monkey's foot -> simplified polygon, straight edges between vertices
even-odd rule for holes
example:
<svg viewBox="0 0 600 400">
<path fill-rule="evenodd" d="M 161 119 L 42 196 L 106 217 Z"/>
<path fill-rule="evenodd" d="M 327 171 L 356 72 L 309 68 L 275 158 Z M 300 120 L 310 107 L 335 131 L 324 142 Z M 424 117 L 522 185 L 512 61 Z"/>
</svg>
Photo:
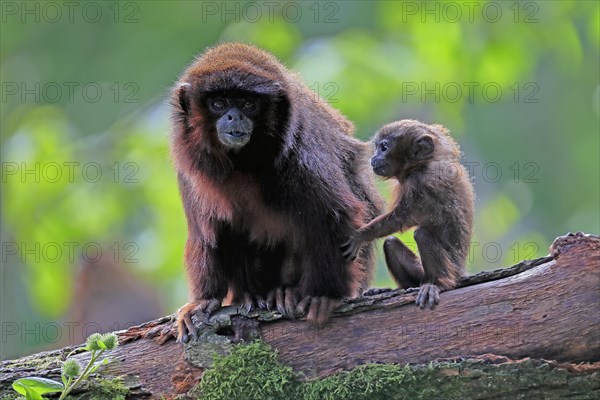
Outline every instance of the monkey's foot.
<svg viewBox="0 0 600 400">
<path fill-rule="evenodd" d="M 291 319 L 295 319 L 296 315 L 296 309 L 299 301 L 299 297 L 297 289 L 293 287 L 280 287 L 270 291 L 267 296 L 267 310 L 276 310 L 285 317 Z"/>
<path fill-rule="evenodd" d="M 390 288 L 371 288 L 369 289 L 363 293 L 363 296 L 373 296 L 384 293 L 389 292 L 393 289 Z"/>
<path fill-rule="evenodd" d="M 184 305 L 177 312 L 177 327 L 178 333 L 177 342 L 184 343 L 189 342 L 191 336 L 193 341 L 198 339 L 198 332 L 192 320 L 192 316 L 200 314 L 204 314 L 206 319 L 213 312 L 221 306 L 222 300 L 213 298 L 211 299 L 204 299 L 191 302 Z"/>
<path fill-rule="evenodd" d="M 328 321 L 331 314 L 342 302 L 342 299 L 322 296 L 305 296 L 296 308 L 296 313 L 303 314 L 308 310 L 307 321 L 317 326 L 322 326 Z"/>
<path fill-rule="evenodd" d="M 248 313 L 256 309 L 266 310 L 268 309 L 268 305 L 267 301 L 263 297 L 259 295 L 255 295 L 248 292 L 244 292 L 241 297 L 240 301 L 234 301 L 233 304 L 234 306 L 245 309 Z"/>
<path fill-rule="evenodd" d="M 415 302 L 417 306 L 419 306 L 422 310 L 428 304 L 430 309 L 433 309 L 435 305 L 439 302 L 440 289 L 437 285 L 428 283 L 420 286 Z"/>
<path fill-rule="evenodd" d="M 362 245 L 362 241 L 357 237 L 351 237 L 348 241 L 341 246 L 342 251 L 343 253 L 343 257 L 348 261 L 352 261 L 356 259 Z"/>
</svg>

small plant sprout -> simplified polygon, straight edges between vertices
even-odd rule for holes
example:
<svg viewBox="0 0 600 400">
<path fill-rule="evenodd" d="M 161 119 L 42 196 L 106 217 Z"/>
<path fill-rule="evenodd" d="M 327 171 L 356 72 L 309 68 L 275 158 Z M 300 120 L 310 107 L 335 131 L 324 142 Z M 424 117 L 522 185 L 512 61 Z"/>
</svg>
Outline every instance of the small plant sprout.
<svg viewBox="0 0 600 400">
<path fill-rule="evenodd" d="M 13 389 L 23 396 L 28 400 L 43 400 L 42 394 L 61 392 L 59 400 L 65 399 L 68 394 L 102 366 L 109 362 L 108 358 L 99 360 L 103 353 L 114 349 L 119 344 L 116 335 L 112 333 L 102 335 L 95 333 L 88 337 L 84 350 L 91 352 L 91 356 L 89 361 L 82 371 L 82 366 L 78 360 L 69 357 L 63 364 L 61 370 L 61 377 L 62 383 L 54 380 L 40 377 L 32 377 L 17 379 L 12 385 Z"/>
</svg>

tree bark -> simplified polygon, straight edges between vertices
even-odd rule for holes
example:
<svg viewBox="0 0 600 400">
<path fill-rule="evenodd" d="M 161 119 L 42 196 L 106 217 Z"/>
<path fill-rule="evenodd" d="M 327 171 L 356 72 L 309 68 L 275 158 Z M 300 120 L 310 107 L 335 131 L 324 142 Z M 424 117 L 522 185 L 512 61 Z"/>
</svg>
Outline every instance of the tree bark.
<svg viewBox="0 0 600 400">
<path fill-rule="evenodd" d="M 197 385 L 205 369 L 211 366 L 213 353 L 227 354 L 234 343 L 260 338 L 278 351 L 279 360 L 310 379 L 324 377 L 368 363 L 427 364 L 434 360 L 450 359 L 457 368 L 431 369 L 441 381 L 472 371 L 472 362 L 483 362 L 489 367 L 464 384 L 474 386 L 474 398 L 503 398 L 486 394 L 478 387 L 486 379 L 499 379 L 508 364 L 513 371 L 538 371 L 544 365 L 550 378 L 556 375 L 566 379 L 564 385 L 533 384 L 522 379 L 511 383 L 512 393 L 543 394 L 547 397 L 560 392 L 560 398 L 595 398 L 600 392 L 600 236 L 577 233 L 557 238 L 552 245 L 550 256 L 522 262 L 510 268 L 482 273 L 462 279 L 457 289 L 442 293 L 440 303 L 434 310 L 420 309 L 414 306 L 415 293 L 395 290 L 345 303 L 324 328 L 316 329 L 302 320 L 290 321 L 273 312 L 247 312 L 230 307 L 222 308 L 207 321 L 200 323 L 201 338 L 198 342 L 184 345 L 174 343 L 172 318 L 166 317 L 117 333 L 121 344 L 110 356 L 113 361 L 102 370 L 101 376 L 126 376 L 125 385 L 131 390 L 127 398 L 168 398 L 185 393 Z M 11 383 L 20 377 L 35 376 L 59 378 L 61 360 L 74 349 L 66 348 L 0 363 L 0 397 L 9 392 Z M 75 357 L 85 362 L 89 354 L 76 350 Z M 537 359 L 531 362 L 522 362 L 525 358 Z"/>
</svg>

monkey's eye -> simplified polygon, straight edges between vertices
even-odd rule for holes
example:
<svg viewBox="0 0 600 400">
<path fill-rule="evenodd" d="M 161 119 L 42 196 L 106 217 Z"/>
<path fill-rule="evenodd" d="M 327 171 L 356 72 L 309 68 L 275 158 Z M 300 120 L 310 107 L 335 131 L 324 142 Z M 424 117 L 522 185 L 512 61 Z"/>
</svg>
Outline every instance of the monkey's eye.
<svg viewBox="0 0 600 400">
<path fill-rule="evenodd" d="M 381 152 L 385 152 L 384 153 L 388 151 L 388 147 L 387 144 L 383 143 L 382 144 L 381 142 L 380 147 Z"/>
<path fill-rule="evenodd" d="M 211 103 L 212 107 L 218 110 L 221 110 L 225 108 L 226 106 L 226 102 L 222 99 L 213 99 Z"/>
<path fill-rule="evenodd" d="M 248 110 L 252 110 L 255 106 L 256 105 L 255 102 L 249 99 L 244 99 L 243 102 L 243 106 L 242 104 L 243 109 Z"/>
</svg>

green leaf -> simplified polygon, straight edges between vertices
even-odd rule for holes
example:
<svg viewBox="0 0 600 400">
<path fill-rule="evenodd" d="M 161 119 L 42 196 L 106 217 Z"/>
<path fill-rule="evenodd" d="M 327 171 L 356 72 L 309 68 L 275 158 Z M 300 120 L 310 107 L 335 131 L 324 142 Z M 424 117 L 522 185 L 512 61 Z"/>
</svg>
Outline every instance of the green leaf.
<svg viewBox="0 0 600 400">
<path fill-rule="evenodd" d="M 24 390 L 25 390 L 25 394 L 26 400 L 43 400 L 42 396 L 33 390 L 29 388 L 25 387 Z"/>
<path fill-rule="evenodd" d="M 94 365 L 90 370 L 90 374 L 94 372 L 100 367 L 109 363 L 109 359 L 107 358 L 104 359 L 94 364 Z"/>
<path fill-rule="evenodd" d="M 103 341 L 102 340 L 98 340 L 98 342 L 97 342 L 99 347 L 101 348 L 99 349 L 106 350 L 107 348 L 107 347 Z"/>
<path fill-rule="evenodd" d="M 40 395 L 46 393 L 59 392 L 64 390 L 64 386 L 59 382 L 50 379 L 38 377 L 32 377 L 28 378 L 22 378 L 15 381 L 12 385 L 13 389 L 19 393 L 33 399 L 41 399 Z"/>
</svg>

